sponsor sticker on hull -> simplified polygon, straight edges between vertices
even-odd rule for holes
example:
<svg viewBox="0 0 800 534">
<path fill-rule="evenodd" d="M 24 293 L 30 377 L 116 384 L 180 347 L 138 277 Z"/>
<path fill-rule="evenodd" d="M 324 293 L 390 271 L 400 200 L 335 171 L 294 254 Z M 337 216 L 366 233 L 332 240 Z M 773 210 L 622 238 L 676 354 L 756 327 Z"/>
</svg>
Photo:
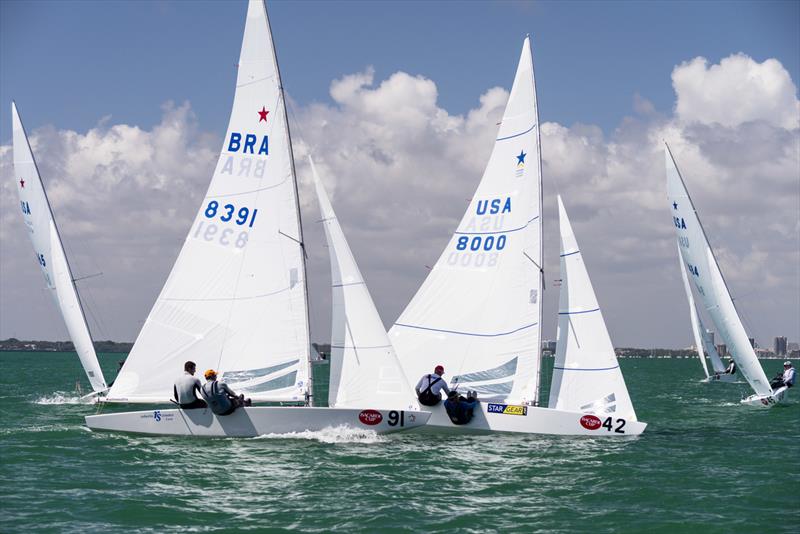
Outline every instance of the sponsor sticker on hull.
<svg viewBox="0 0 800 534">
<path fill-rule="evenodd" d="M 376 410 L 368 409 L 360 412 L 359 417 L 360 422 L 366 425 L 373 426 L 381 423 L 383 418 L 381 413 Z"/>
<path fill-rule="evenodd" d="M 589 430 L 597 430 L 602 424 L 601 420 L 597 417 L 593 415 L 585 415 L 580 418 L 580 422 L 581 426 Z"/>
<path fill-rule="evenodd" d="M 494 413 L 506 415 L 527 416 L 527 406 L 521 405 L 493 404 L 491 403 L 487 405 L 487 413 Z"/>
</svg>

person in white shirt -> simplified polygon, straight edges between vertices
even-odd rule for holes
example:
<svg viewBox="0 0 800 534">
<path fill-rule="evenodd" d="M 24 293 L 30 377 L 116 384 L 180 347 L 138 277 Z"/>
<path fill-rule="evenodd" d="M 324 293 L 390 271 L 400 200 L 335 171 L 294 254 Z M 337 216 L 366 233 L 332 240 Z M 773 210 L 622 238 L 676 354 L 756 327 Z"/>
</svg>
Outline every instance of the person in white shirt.
<svg viewBox="0 0 800 534">
<path fill-rule="evenodd" d="M 795 384 L 796 378 L 796 371 L 789 360 L 784 363 L 784 369 L 782 374 L 779 372 L 775 379 L 770 384 L 773 390 L 775 390 L 783 386 L 791 387 Z"/>
<path fill-rule="evenodd" d="M 441 400 L 441 390 L 448 394 L 450 393 L 449 388 L 443 379 L 444 369 L 442 365 L 437 365 L 433 373 L 424 375 L 419 381 L 415 388 L 419 402 L 426 406 L 436 406 Z"/>
<path fill-rule="evenodd" d="M 175 400 L 179 406 L 183 409 L 203 408 L 207 407 L 207 403 L 197 396 L 201 389 L 201 382 L 194 374 L 196 370 L 196 364 L 191 361 L 187 361 L 184 366 L 184 374 L 175 381 L 173 391 Z"/>
</svg>

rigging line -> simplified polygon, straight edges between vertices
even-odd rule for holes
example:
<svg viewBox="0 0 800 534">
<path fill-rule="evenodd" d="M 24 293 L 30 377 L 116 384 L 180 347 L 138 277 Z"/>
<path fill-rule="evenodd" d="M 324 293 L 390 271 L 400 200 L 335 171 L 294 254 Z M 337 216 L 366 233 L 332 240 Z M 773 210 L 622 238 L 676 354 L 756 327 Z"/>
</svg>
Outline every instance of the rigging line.
<svg viewBox="0 0 800 534">
<path fill-rule="evenodd" d="M 100 273 L 96 273 L 72 279 L 73 282 L 76 282 L 96 277 L 101 276 L 105 273 L 101 272 L 98 272 Z"/>
</svg>

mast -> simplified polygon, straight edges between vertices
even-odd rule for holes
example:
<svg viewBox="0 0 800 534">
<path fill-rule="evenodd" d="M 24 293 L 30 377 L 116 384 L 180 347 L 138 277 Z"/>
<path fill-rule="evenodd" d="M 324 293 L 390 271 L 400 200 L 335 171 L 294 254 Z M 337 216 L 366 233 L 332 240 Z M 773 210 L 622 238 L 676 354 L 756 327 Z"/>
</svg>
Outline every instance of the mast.
<svg viewBox="0 0 800 534">
<path fill-rule="evenodd" d="M 267 26 L 272 44 L 272 53 L 276 68 L 277 81 L 281 96 L 281 100 L 284 111 L 284 121 L 287 133 L 289 156 L 294 185 L 296 213 L 299 233 L 299 243 L 301 247 L 305 301 L 306 321 L 306 337 L 308 341 L 306 352 L 309 372 L 306 396 L 306 405 L 313 405 L 313 373 L 310 342 L 310 320 L 305 246 L 299 200 L 299 192 L 290 130 L 284 89 L 280 72 L 275 43 L 265 2 L 262 0 L 261 3 L 264 10 Z"/>
<path fill-rule="evenodd" d="M 538 110 L 538 96 L 536 92 L 535 71 L 535 67 L 533 59 L 532 48 L 529 40 L 529 51 L 531 55 L 531 69 L 532 76 L 536 125 L 537 159 L 538 168 L 539 210 L 540 221 L 539 228 L 539 246 L 540 250 L 539 257 L 541 264 L 539 267 L 539 290 L 538 305 L 539 327 L 537 331 L 536 347 L 538 363 L 534 389 L 533 402 L 535 406 L 539 405 L 542 360 L 541 339 L 543 311 L 544 272 L 543 239 L 543 194 L 542 161 L 540 126 L 540 120 Z"/>
</svg>

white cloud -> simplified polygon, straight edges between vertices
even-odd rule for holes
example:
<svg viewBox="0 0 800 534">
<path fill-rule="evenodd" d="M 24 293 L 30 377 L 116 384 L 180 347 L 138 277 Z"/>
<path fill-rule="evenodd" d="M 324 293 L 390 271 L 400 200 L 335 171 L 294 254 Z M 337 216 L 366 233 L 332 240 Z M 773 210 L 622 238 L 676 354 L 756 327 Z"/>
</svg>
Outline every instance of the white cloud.
<svg viewBox="0 0 800 534">
<path fill-rule="evenodd" d="M 797 99 L 777 98 L 764 103 L 765 87 L 795 88 L 782 65 L 773 59 L 759 65 L 740 54 L 709 68 L 702 58 L 680 65 L 672 74 L 679 100 L 674 117 L 660 116 L 642 97 L 633 97 L 638 116 L 625 119 L 611 135 L 592 125 L 543 124 L 546 276 L 549 282 L 558 277 L 558 236 L 554 195 L 562 193 L 615 342 L 620 345 L 686 346 L 691 341 L 664 184 L 662 139 L 669 141 L 728 279 L 762 344 L 780 333 L 796 337 L 800 297 L 800 211 L 798 129 L 787 117 L 796 116 Z M 328 260 L 311 183 L 303 156 L 311 151 L 356 257 L 387 326 L 399 315 L 441 252 L 473 194 L 487 160 L 508 93 L 502 88 L 489 88 L 466 115 L 452 115 L 438 105 L 435 82 L 399 71 L 376 84 L 372 68 L 334 80 L 329 89 L 334 102 L 298 108 L 295 146 L 309 262 L 313 339 L 325 341 L 329 326 Z M 198 131 L 190 107 L 165 106 L 163 121 L 149 132 L 128 125 L 99 126 L 84 134 L 47 128 L 33 132 L 34 149 L 64 234 L 84 245 L 77 262 L 97 264 L 106 274 L 101 281 L 89 281 L 110 331 L 108 338 L 133 339 L 165 279 L 208 182 L 221 140 Z M 4 336 L 28 327 L 12 313 L 12 301 L 43 285 L 19 219 L 11 179 L 3 180 L 1 311 L 0 326 Z M 557 291 L 551 285 L 545 293 L 545 337 L 554 337 Z M 3 176 L 10 174 L 10 148 L 0 147 Z M 739 88 L 734 96 L 718 93 L 723 80 Z M 52 303 L 43 298 L 35 307 L 52 315 Z M 752 83 L 753 71 L 764 80 Z M 760 103 L 743 110 L 742 103 Z"/>
<path fill-rule="evenodd" d="M 717 123 L 726 126 L 736 126 L 749 121 L 762 121 L 789 129 L 797 128 L 800 123 L 800 104 L 796 97 L 797 89 L 788 72 L 777 59 L 768 59 L 760 64 L 745 54 L 736 54 L 723 59 L 717 64 L 709 66 L 706 58 L 699 57 L 675 67 L 672 73 L 673 86 L 677 95 L 676 114 L 685 122 Z"/>
</svg>

